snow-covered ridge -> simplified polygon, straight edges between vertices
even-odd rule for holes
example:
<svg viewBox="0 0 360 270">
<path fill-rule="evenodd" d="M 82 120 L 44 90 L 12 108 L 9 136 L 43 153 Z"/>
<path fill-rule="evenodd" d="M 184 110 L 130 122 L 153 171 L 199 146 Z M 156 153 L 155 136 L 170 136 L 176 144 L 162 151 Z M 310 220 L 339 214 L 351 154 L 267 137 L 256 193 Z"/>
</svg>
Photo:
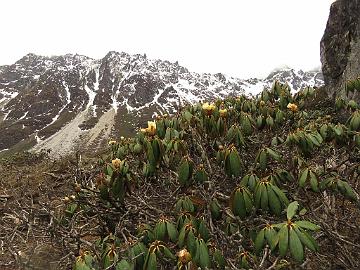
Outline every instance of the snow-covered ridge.
<svg viewBox="0 0 360 270">
<path fill-rule="evenodd" d="M 85 133 L 96 127 L 103 127 L 99 119 L 110 119 L 102 115 L 114 115 L 113 126 L 106 125 L 106 132 L 95 131 L 91 134 L 108 134 L 111 130 L 115 132 L 119 129 L 126 130 L 130 133 L 144 121 L 149 120 L 153 115 L 167 113 L 172 114 L 186 104 L 212 100 L 229 96 L 237 96 L 243 93 L 255 95 L 266 87 L 270 87 L 275 79 L 288 83 L 294 92 L 308 85 L 317 86 L 323 84 L 321 72 L 317 71 L 306 72 L 287 68 L 274 71 L 265 79 L 254 78 L 245 80 L 225 75 L 221 73 L 214 74 L 193 72 L 175 62 L 171 62 L 157 59 L 149 59 L 146 55 L 109 52 L 103 59 L 93 59 L 86 56 L 70 54 L 50 57 L 28 54 L 12 65 L 0 67 L 0 137 L 5 139 L 0 142 L 0 149 L 10 148 L 20 141 L 30 138 L 39 138 L 43 141 L 59 132 L 62 128 L 78 126 Z M 11 138 L 11 132 L 19 129 L 23 132 L 15 138 Z"/>
</svg>

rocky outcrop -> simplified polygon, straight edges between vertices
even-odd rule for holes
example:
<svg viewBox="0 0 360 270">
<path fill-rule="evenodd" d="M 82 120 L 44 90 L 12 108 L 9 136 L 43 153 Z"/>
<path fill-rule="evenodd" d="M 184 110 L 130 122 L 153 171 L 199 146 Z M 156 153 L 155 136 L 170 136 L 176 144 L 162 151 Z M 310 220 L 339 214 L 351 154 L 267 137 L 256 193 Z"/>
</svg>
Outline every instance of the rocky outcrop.
<svg viewBox="0 0 360 270">
<path fill-rule="evenodd" d="M 325 31 L 321 41 L 321 54 L 322 70 L 326 87 L 329 95 L 333 96 L 340 91 L 343 95 L 345 92 L 345 82 L 348 80 L 353 80 L 360 76 L 360 0 L 338 0 L 331 5 L 329 17 Z M 351 93 L 350 98 L 360 99 L 359 92 Z"/>
</svg>

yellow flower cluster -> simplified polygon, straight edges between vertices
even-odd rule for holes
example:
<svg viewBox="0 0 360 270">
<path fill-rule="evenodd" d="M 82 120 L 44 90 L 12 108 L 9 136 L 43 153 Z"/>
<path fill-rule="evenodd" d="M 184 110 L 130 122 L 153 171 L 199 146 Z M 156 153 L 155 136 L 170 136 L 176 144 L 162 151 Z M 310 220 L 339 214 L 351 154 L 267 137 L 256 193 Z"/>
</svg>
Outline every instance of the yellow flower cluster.
<svg viewBox="0 0 360 270">
<path fill-rule="evenodd" d="M 191 254 L 185 249 L 183 249 L 176 253 L 177 257 L 178 256 L 181 263 L 185 264 L 191 261 Z"/>
<path fill-rule="evenodd" d="M 223 118 L 227 116 L 227 109 L 220 109 L 219 111 L 220 117 L 224 117 Z"/>
<path fill-rule="evenodd" d="M 114 167 L 115 168 L 119 168 L 121 164 L 121 160 L 117 158 L 113 160 L 112 159 L 112 164 Z"/>
<path fill-rule="evenodd" d="M 207 102 L 202 105 L 202 109 L 209 115 L 211 115 L 213 111 L 214 111 L 216 107 L 215 104 L 210 104 Z"/>
<path fill-rule="evenodd" d="M 140 130 L 143 133 L 145 133 L 151 136 L 154 136 L 156 133 L 156 122 L 154 121 L 148 121 L 148 127 L 144 129 L 144 128 Z"/>
<path fill-rule="evenodd" d="M 297 112 L 298 110 L 298 106 L 297 105 L 293 103 L 289 103 L 287 106 L 287 108 L 293 112 Z"/>
<path fill-rule="evenodd" d="M 108 143 L 108 145 L 115 145 L 117 142 L 114 140 L 110 140 Z"/>
</svg>

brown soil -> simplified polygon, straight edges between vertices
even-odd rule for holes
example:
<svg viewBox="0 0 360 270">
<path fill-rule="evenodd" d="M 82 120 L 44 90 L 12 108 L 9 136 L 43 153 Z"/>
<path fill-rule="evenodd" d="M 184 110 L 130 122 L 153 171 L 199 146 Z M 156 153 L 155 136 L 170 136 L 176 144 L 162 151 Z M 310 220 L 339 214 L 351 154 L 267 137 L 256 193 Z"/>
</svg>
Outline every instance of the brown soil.
<svg viewBox="0 0 360 270">
<path fill-rule="evenodd" d="M 54 232 L 57 221 L 61 216 L 64 208 L 63 198 L 73 193 L 73 178 L 77 164 L 74 158 L 65 158 L 60 161 L 51 161 L 44 152 L 36 155 L 30 154 L 19 154 L 8 159 L 0 161 L 0 266 L 1 270 L 20 269 L 67 269 L 72 263 L 74 255 L 64 248 L 62 241 Z"/>
</svg>

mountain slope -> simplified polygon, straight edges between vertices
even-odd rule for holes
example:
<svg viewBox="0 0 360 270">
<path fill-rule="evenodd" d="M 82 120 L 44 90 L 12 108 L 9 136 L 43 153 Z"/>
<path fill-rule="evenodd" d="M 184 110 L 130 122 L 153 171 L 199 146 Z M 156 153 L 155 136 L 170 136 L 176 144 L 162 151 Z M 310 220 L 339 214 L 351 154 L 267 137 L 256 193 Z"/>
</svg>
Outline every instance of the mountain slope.
<svg viewBox="0 0 360 270">
<path fill-rule="evenodd" d="M 287 81 L 294 91 L 298 90 L 308 85 L 322 85 L 322 75 L 319 71 L 308 72 L 285 69 L 272 72 L 267 78 L 242 80 L 221 74 L 200 74 L 192 72 L 175 62 L 148 59 L 145 55 L 110 52 L 102 59 L 97 60 L 85 56 L 68 54 L 61 56 L 46 57 L 33 54 L 28 54 L 14 64 L 0 67 L 0 147 L 0 151 L 7 149 L 26 149 L 35 146 L 35 150 L 50 148 L 61 154 L 74 150 L 79 147 L 92 149 L 107 140 L 109 136 L 120 136 L 113 131 L 120 130 L 121 135 L 130 135 L 137 128 L 156 115 L 165 113 L 172 114 L 185 104 L 248 93 L 257 94 L 265 87 L 270 87 L 274 80 Z"/>
</svg>

